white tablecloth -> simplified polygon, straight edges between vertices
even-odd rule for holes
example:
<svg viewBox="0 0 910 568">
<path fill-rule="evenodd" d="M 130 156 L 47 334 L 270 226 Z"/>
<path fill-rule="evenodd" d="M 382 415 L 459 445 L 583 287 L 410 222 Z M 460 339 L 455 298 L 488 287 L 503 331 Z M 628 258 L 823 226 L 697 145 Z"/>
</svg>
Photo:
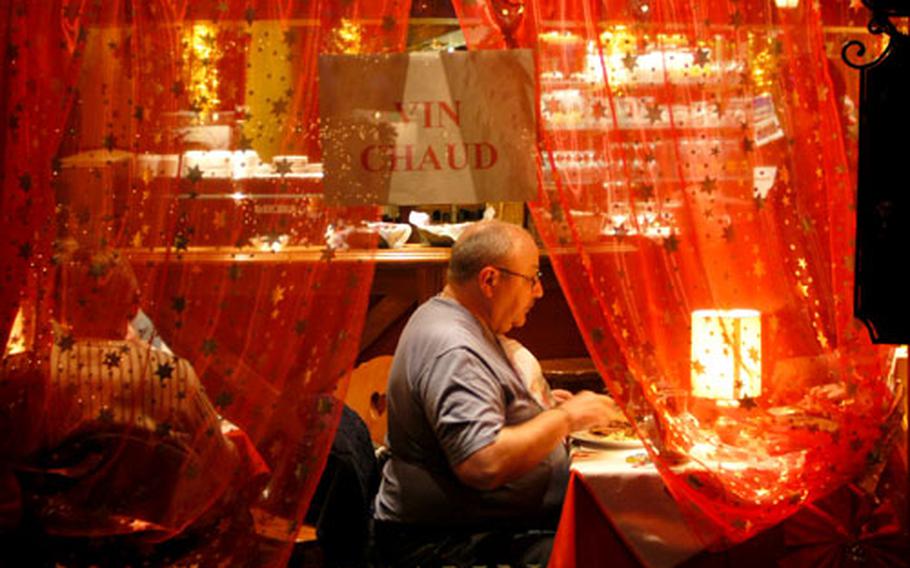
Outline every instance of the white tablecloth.
<svg viewBox="0 0 910 568">
<path fill-rule="evenodd" d="M 704 545 L 689 528 L 677 505 L 666 489 L 662 480 L 655 467 L 645 458 L 643 449 L 619 450 L 594 449 L 585 447 L 577 451 L 573 457 L 572 468 L 581 476 L 636 554 L 646 565 L 657 568 L 675 566 L 703 550 Z"/>
</svg>

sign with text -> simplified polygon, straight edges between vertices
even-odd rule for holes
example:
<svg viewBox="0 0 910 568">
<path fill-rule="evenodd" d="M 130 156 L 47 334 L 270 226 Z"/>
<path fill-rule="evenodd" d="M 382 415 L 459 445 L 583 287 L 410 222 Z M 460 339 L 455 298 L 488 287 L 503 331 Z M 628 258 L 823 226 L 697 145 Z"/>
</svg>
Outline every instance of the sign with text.
<svg viewBox="0 0 910 568">
<path fill-rule="evenodd" d="M 340 204 L 394 203 L 399 204 L 476 203 L 491 201 L 523 201 L 536 198 L 537 186 L 536 168 L 535 73 L 531 50 L 484 51 L 367 55 L 323 55 L 319 61 L 319 95 L 325 196 L 328 202 Z"/>
</svg>

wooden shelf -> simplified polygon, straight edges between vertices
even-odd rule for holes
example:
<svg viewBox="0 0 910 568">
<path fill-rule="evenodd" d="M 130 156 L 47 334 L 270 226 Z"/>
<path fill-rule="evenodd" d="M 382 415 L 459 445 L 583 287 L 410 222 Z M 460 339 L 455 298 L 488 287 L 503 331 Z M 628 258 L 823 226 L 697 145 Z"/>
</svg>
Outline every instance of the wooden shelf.
<svg viewBox="0 0 910 568">
<path fill-rule="evenodd" d="M 396 249 L 354 249 L 329 251 L 326 247 L 313 247 L 291 246 L 278 251 L 264 251 L 251 248 L 223 247 L 190 247 L 184 250 L 176 251 L 171 248 L 157 247 L 149 249 L 128 249 L 123 252 L 131 262 L 143 262 L 226 263 L 262 263 L 317 262 L 327 260 L 344 263 L 357 262 L 373 262 L 392 265 L 439 264 L 447 264 L 451 249 L 440 247 L 408 246 Z"/>
<path fill-rule="evenodd" d="M 374 262 L 385 266 L 446 265 L 449 261 L 451 249 L 446 247 L 431 247 L 416 245 L 408 245 L 395 249 L 359 249 L 337 250 L 328 253 L 326 247 L 287 247 L 277 252 L 257 250 L 252 248 L 220 247 L 191 247 L 179 251 L 162 247 L 123 250 L 124 255 L 132 262 L 149 263 L 176 262 L 187 263 L 263 263 L 318 262 L 327 260 L 330 254 L 332 262 L 346 263 L 357 262 Z M 588 252 L 594 254 L 631 252 L 638 249 L 627 238 L 622 241 L 602 243 L 587 247 Z M 557 255 L 577 253 L 577 249 L 570 247 L 561 247 L 553 250 L 551 254 Z M 548 256 L 547 250 L 540 253 L 543 258 Z"/>
</svg>

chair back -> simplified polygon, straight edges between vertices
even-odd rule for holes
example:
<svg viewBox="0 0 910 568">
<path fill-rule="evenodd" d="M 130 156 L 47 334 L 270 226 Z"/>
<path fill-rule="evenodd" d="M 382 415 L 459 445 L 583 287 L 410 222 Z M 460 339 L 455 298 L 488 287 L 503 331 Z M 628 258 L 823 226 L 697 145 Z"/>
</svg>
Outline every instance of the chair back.
<svg viewBox="0 0 910 568">
<path fill-rule="evenodd" d="M 384 444 L 387 430 L 387 413 L 386 396 L 388 377 L 393 356 L 385 355 L 370 360 L 353 369 L 345 401 L 345 403 L 359 415 L 367 426 L 371 438 L 375 444 L 380 445 Z"/>
</svg>

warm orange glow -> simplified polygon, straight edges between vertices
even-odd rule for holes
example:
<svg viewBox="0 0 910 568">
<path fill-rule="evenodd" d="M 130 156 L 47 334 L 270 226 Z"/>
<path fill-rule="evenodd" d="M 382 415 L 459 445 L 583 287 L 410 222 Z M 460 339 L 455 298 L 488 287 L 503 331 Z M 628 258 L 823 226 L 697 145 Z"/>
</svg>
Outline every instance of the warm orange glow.
<svg viewBox="0 0 910 568">
<path fill-rule="evenodd" d="M 187 31 L 184 41 L 184 48 L 183 59 L 190 71 L 190 92 L 192 108 L 207 119 L 217 109 L 220 102 L 218 95 L 218 90 L 220 79 L 217 63 L 221 55 L 217 43 L 215 26 L 210 23 L 201 22 L 194 24 L 192 28 Z"/>
<path fill-rule="evenodd" d="M 15 319 L 6 345 L 5 352 L 6 356 L 24 352 L 26 350 L 26 346 L 24 324 L 24 316 L 22 308 L 20 306 Z"/>
<path fill-rule="evenodd" d="M 760 311 L 748 309 L 729 310 L 697 310 L 692 312 L 691 375 L 692 396 L 731 401 L 748 398 L 753 398 L 761 395 L 761 324 Z"/>
<path fill-rule="evenodd" d="M 334 31 L 335 42 L 341 53 L 352 54 L 360 53 L 363 48 L 363 30 L 361 26 L 355 22 L 346 18 L 342 18 L 339 26 Z"/>
</svg>

